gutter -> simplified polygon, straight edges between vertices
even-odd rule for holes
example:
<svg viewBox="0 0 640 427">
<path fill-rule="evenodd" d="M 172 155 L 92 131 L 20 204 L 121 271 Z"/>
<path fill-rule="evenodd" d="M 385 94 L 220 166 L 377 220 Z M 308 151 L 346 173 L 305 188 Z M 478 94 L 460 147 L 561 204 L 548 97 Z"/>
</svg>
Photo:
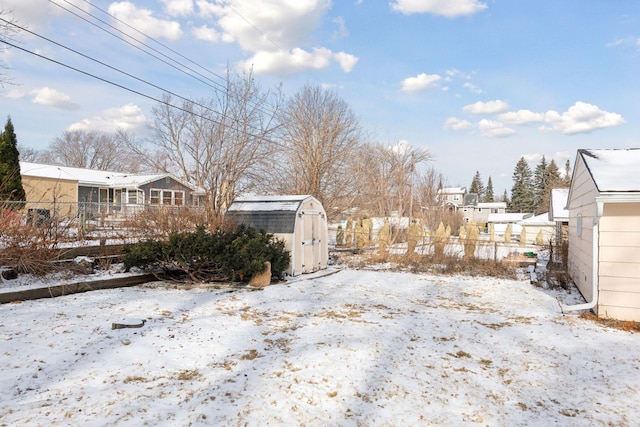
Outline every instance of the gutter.
<svg viewBox="0 0 640 427">
<path fill-rule="evenodd" d="M 592 301 L 582 304 L 568 306 L 563 304 L 561 306 L 562 312 L 582 310 L 591 310 L 598 304 L 599 282 L 599 221 L 602 215 L 603 209 L 603 201 L 596 197 L 596 212 L 593 221 L 593 227 L 592 229 L 593 233 L 592 240 L 593 244 L 592 253 Z"/>
</svg>

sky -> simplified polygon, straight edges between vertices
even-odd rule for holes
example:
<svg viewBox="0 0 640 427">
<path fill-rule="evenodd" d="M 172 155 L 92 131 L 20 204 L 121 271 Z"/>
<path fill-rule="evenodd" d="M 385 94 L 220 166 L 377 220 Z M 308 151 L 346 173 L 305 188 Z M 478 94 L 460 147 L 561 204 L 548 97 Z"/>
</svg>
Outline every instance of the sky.
<svg viewBox="0 0 640 427">
<path fill-rule="evenodd" d="M 572 166 L 579 148 L 627 148 L 640 146 L 640 24 L 640 2 L 595 0 L 577 2 L 546 0 L 535 2 L 520 0 L 137 0 L 116 2 L 97 0 L 0 0 L 1 8 L 34 34 L 19 30 L 17 48 L 2 49 L 0 57 L 12 82 L 0 88 L 0 113 L 11 117 L 21 146 L 41 150 L 64 131 L 76 129 L 110 131 L 121 128 L 149 138 L 153 107 L 164 90 L 190 99 L 214 96 L 227 68 L 240 72 L 251 68 L 265 91 L 281 85 L 286 96 L 292 95 L 305 84 L 320 85 L 334 91 L 351 106 L 372 141 L 392 146 L 403 140 L 413 147 L 428 149 L 433 158 L 427 165 L 443 173 L 449 186 L 469 186 L 477 171 L 485 183 L 490 176 L 497 196 L 511 189 L 513 169 L 523 155 L 533 170 L 543 156 L 563 169 L 568 159 Z M 129 32 L 137 39 L 126 43 L 103 30 Z M 141 51 L 144 43 L 152 47 L 161 61 Z M 89 57 L 130 74 L 133 78 L 86 58 Z M 135 93 L 107 83 L 104 79 L 130 89 Z M 67 67 L 95 75 L 102 81 Z M 60 62 L 54 63 L 35 54 Z"/>
<path fill-rule="evenodd" d="M 318 272 L 252 292 L 157 282 L 141 286 L 106 290 L 0 305 L 0 394 L 0 423 L 4 425 L 158 426 L 295 425 L 315 426 L 398 425 L 425 426 L 520 426 L 545 425 L 578 426 L 635 426 L 640 405 L 640 342 L 636 333 L 616 330 L 579 317 L 579 312 L 562 313 L 557 298 L 569 305 L 579 301 L 579 293 L 546 289 L 521 280 L 348 269 Z M 141 328 L 112 329 L 112 323 L 139 324 L 147 320 Z M 53 279 L 40 285 L 60 284 Z M 1 290 L 12 281 L 4 281 Z"/>
</svg>

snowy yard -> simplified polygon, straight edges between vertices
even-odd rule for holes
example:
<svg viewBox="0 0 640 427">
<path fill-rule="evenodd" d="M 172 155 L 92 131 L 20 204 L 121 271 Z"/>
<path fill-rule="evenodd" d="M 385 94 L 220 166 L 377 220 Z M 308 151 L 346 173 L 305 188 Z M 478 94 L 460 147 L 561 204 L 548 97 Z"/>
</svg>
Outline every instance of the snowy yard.
<svg viewBox="0 0 640 427">
<path fill-rule="evenodd" d="M 554 296 L 523 281 L 356 270 L 347 269 L 325 277 L 303 279 L 257 291 L 228 292 L 204 288 L 183 289 L 159 284 L 94 292 L 0 306 L 0 397 L 0 426 L 32 426 L 249 425 L 364 425 L 524 426 L 539 425 L 586 426 L 637 426 L 640 409 L 640 335 L 606 328 L 572 314 L 563 315 Z M 142 329 L 111 329 L 112 322 L 128 319 L 147 319 Z"/>
</svg>

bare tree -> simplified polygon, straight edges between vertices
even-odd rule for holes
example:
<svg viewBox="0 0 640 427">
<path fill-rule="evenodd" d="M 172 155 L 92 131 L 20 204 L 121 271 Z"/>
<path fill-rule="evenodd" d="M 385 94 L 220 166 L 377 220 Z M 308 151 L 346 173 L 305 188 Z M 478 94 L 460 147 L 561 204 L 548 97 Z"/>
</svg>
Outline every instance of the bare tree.
<svg viewBox="0 0 640 427">
<path fill-rule="evenodd" d="M 59 164 L 64 166 L 102 170 L 129 172 L 139 172 L 139 163 L 127 147 L 116 135 L 94 131 L 73 130 L 64 132 L 53 140 L 45 151 L 39 156 L 39 160 L 46 163 Z"/>
<path fill-rule="evenodd" d="M 416 187 L 416 181 L 418 177 L 417 167 L 431 158 L 430 153 L 425 149 L 412 147 L 403 140 L 388 147 L 381 144 L 368 144 L 360 150 L 359 159 L 365 159 L 360 168 L 359 202 L 361 207 L 365 208 L 371 215 L 390 216 L 394 212 L 402 216 L 415 216 L 414 213 L 420 211 L 419 193 Z"/>
<path fill-rule="evenodd" d="M 279 150 L 273 174 L 275 181 L 271 181 L 272 188 L 276 191 L 292 194 L 309 194 L 319 199 L 329 214 L 333 214 L 342 201 L 356 194 L 356 175 L 353 169 L 356 151 L 361 142 L 362 134 L 360 123 L 348 104 L 333 91 L 324 90 L 320 87 L 307 85 L 289 99 L 280 116 L 281 130 L 280 134 L 282 145 Z"/>
<path fill-rule="evenodd" d="M 216 93 L 215 98 L 195 100 L 179 100 L 167 94 L 163 95 L 162 101 L 153 108 L 155 137 L 148 144 L 155 149 L 155 154 L 145 159 L 158 169 L 173 173 L 190 182 L 205 189 L 208 197 L 207 206 L 215 216 L 219 217 L 237 194 L 252 190 L 263 177 L 259 174 L 272 151 L 272 137 L 277 127 L 276 117 L 280 99 L 280 91 L 263 91 L 254 79 L 253 74 L 233 75 L 228 71 L 225 90 Z"/>
<path fill-rule="evenodd" d="M 0 8 L 0 58 L 4 57 L 4 52 L 11 47 L 6 43 L 15 43 L 16 39 L 15 37 L 18 31 L 18 28 L 15 21 L 12 17 L 12 11 L 7 10 Z M 5 63 L 0 60 L 0 87 L 2 87 L 6 84 L 11 84 L 12 79 L 6 72 L 9 68 Z"/>
</svg>

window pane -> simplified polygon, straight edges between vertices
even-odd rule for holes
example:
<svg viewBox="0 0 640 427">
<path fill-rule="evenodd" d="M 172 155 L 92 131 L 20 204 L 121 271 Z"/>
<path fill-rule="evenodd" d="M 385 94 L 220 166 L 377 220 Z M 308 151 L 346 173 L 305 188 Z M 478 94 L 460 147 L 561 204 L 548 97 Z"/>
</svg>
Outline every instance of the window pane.
<svg viewBox="0 0 640 427">
<path fill-rule="evenodd" d="M 166 191 L 166 190 L 162 192 L 163 202 L 161 202 L 165 205 L 171 205 L 172 203 L 172 192 L 170 191 Z"/>
<path fill-rule="evenodd" d="M 160 204 L 160 190 L 151 190 L 150 195 L 150 203 L 153 204 Z"/>
<path fill-rule="evenodd" d="M 174 194 L 174 197 L 175 205 L 179 205 L 180 206 L 184 204 L 183 202 L 184 198 L 184 193 L 180 191 L 176 191 Z"/>
</svg>

